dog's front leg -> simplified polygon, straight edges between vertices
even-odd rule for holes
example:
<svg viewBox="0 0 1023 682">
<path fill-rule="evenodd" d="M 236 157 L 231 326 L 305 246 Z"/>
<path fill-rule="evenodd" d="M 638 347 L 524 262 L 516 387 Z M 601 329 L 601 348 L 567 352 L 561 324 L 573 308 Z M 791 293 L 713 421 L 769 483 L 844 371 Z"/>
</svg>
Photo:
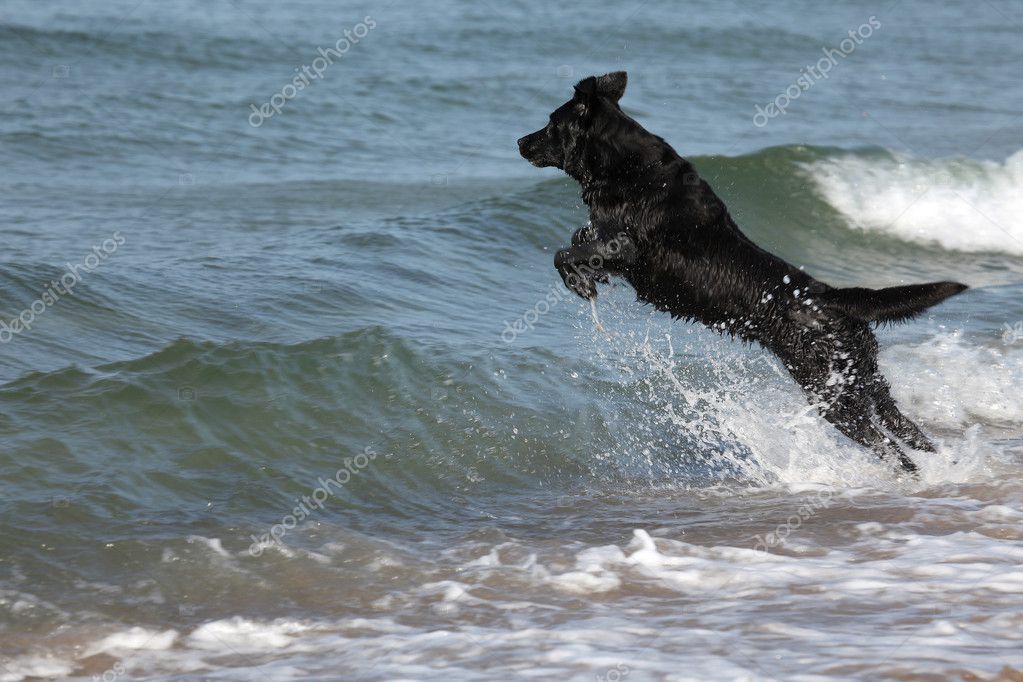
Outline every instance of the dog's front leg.
<svg viewBox="0 0 1023 682">
<path fill-rule="evenodd" d="M 581 263 L 577 262 L 575 251 L 579 246 L 560 250 L 555 257 L 555 267 L 560 275 L 566 287 L 584 299 L 591 300 L 595 299 L 597 294 L 595 282 L 598 275 L 586 262 L 584 257 Z"/>
<path fill-rule="evenodd" d="M 577 246 L 593 242 L 599 239 L 598 229 L 591 224 L 587 225 L 576 230 L 571 237 L 571 246 Z M 610 280 L 608 274 L 596 274 L 593 278 L 594 283 L 609 283 Z"/>
<path fill-rule="evenodd" d="M 594 299 L 597 294 L 595 285 L 597 281 L 605 281 L 609 275 L 620 274 L 635 262 L 637 253 L 634 243 L 626 235 L 619 235 L 608 241 L 592 241 L 582 244 L 578 244 L 558 251 L 555 257 L 555 266 L 567 287 L 581 297 L 588 300 Z"/>
</svg>

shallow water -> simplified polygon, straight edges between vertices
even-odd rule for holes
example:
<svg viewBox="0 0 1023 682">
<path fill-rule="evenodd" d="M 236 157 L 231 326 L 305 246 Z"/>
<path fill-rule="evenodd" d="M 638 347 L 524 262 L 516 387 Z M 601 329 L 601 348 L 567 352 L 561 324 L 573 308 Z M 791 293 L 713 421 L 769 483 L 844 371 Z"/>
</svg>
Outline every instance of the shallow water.
<svg viewBox="0 0 1023 682">
<path fill-rule="evenodd" d="M 596 12 L 580 2 L 381 4 L 134 2 L 52 4 L 8 0 L 0 12 L 0 140 L 8 161 L 0 171 L 7 250 L 0 259 L 0 319 L 7 324 L 49 294 L 27 329 L 0 335 L 0 679 L 607 680 L 1011 680 L 1023 670 L 1023 400 L 1023 123 L 1018 82 L 1020 8 L 1010 2 L 842 4 L 827 11 L 797 0 L 771 4 L 634 2 Z M 833 284 L 875 286 L 953 278 L 973 288 L 910 324 L 880 329 L 883 367 L 904 410 L 941 444 L 908 481 L 820 421 L 773 357 L 643 308 L 622 283 L 602 288 L 596 313 L 564 292 L 550 258 L 587 216 L 572 182 L 518 159 L 514 139 L 538 127 L 580 77 L 616 68 L 631 72 L 624 108 L 694 161 L 754 240 Z M 762 127 L 752 118 L 815 60 L 874 15 L 882 27 Z M 361 21 L 367 31 L 333 66 L 256 128 L 248 115 Z M 69 295 L 54 289 L 71 267 L 80 275 Z"/>
</svg>

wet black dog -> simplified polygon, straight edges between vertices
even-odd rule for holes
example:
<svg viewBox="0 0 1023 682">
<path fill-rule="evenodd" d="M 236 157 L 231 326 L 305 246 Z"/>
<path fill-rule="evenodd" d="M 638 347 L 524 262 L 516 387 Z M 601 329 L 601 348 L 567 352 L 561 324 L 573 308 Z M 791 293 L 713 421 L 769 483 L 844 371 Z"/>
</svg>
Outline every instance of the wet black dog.
<svg viewBox="0 0 1023 682">
<path fill-rule="evenodd" d="M 698 321 L 714 329 L 763 345 L 777 355 L 823 416 L 846 436 L 884 456 L 895 456 L 906 471 L 916 472 L 916 465 L 898 447 L 889 434 L 918 450 L 933 451 L 934 447 L 917 426 L 900 412 L 877 365 L 878 345 L 870 324 L 904 321 L 968 287 L 951 281 L 879 289 L 833 288 L 753 244 L 738 228 L 720 199 L 694 169 L 662 139 L 650 133 L 622 111 L 618 103 L 626 87 L 626 73 L 618 72 L 582 80 L 576 85 L 573 98 L 553 112 L 546 127 L 518 140 L 521 156 L 537 167 L 559 167 L 580 183 L 583 199 L 590 209 L 591 225 L 574 233 L 570 247 L 558 251 L 554 264 L 569 288 L 585 299 L 596 298 L 596 285 L 612 275 L 623 276 L 636 290 L 638 298 L 678 318 Z"/>
</svg>

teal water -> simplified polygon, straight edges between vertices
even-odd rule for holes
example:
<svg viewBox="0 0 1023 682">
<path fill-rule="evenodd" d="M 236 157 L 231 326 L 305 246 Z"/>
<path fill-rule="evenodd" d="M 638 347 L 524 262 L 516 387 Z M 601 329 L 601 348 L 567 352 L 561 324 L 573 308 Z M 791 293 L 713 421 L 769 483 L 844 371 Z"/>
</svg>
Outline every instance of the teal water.
<svg viewBox="0 0 1023 682">
<path fill-rule="evenodd" d="M 1023 437 L 1023 93 L 1017 85 L 1023 8 L 1008 2 L 773 3 L 632 1 L 599 8 L 581 2 L 296 3 L 186 1 L 43 3 L 7 0 L 0 9 L 1 219 L 6 237 L 0 278 L 0 679 L 199 679 L 490 680 L 494 678 L 672 680 L 993 679 L 1023 667 L 1023 487 L 1019 482 Z M 773 357 L 640 307 L 623 283 L 602 288 L 597 332 L 589 308 L 564 294 L 551 257 L 587 217 L 572 181 L 519 159 L 514 140 L 539 126 L 582 76 L 628 69 L 627 111 L 694 161 L 755 241 L 834 284 L 875 286 L 953 278 L 974 288 L 911 324 L 881 329 L 882 363 L 901 405 L 942 444 L 917 484 L 893 482 L 890 471 L 807 413 L 804 401 Z M 753 116 L 872 16 L 881 26 L 761 127 Z M 255 127 L 250 116 L 342 38 L 348 49 Z"/>
</svg>

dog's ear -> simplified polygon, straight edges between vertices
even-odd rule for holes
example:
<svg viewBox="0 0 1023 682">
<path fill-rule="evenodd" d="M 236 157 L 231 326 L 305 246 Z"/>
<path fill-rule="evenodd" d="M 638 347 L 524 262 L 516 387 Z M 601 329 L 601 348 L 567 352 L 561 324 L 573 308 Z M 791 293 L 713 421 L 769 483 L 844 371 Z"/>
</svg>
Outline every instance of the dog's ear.
<svg viewBox="0 0 1023 682">
<path fill-rule="evenodd" d="M 627 73 L 623 71 L 617 71 L 595 78 L 598 93 L 614 102 L 618 102 L 624 94 L 627 83 Z"/>
<path fill-rule="evenodd" d="M 594 96 L 603 96 L 616 103 L 623 96 L 627 82 L 627 74 L 623 71 L 617 71 L 597 77 L 592 76 L 582 80 L 575 87 L 576 99 L 588 104 Z"/>
<path fill-rule="evenodd" d="M 597 94 L 597 77 L 591 76 L 578 82 L 575 86 L 575 99 L 580 102 L 587 103 Z"/>
<path fill-rule="evenodd" d="M 594 108 L 596 98 L 598 94 L 597 89 L 596 78 L 592 76 L 582 80 L 576 84 L 573 99 L 574 106 L 573 109 L 576 115 L 583 119 L 588 119 Z"/>
</svg>

